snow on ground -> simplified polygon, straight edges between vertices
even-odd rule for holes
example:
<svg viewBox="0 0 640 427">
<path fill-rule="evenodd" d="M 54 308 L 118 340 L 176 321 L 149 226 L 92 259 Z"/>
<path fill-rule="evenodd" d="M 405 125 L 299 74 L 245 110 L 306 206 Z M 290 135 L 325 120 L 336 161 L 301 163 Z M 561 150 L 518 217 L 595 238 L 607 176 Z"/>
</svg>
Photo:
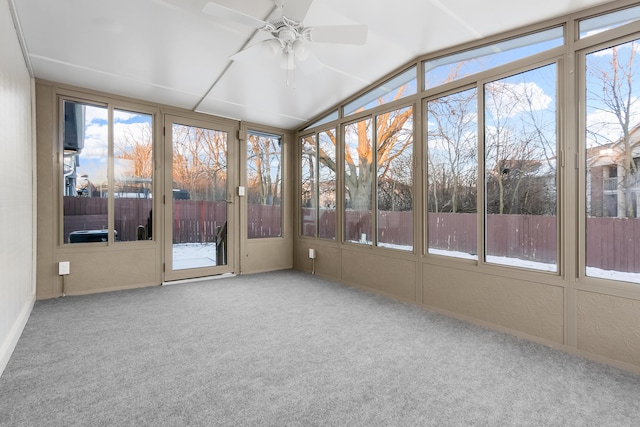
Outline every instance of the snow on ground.
<svg viewBox="0 0 640 427">
<path fill-rule="evenodd" d="M 181 244 L 173 244 L 173 270 L 178 270 L 195 268 L 210 267 L 216 266 L 216 247 L 215 243 L 183 243 Z"/>
<path fill-rule="evenodd" d="M 556 264 L 544 263 L 507 257 L 487 256 L 487 263 L 545 271 L 552 272 L 557 272 L 557 268 Z M 640 273 L 624 272 L 603 269 L 591 267 L 586 267 L 586 275 L 590 277 L 629 282 L 634 283 L 640 283 Z M 429 248 L 429 254 L 439 255 L 465 259 L 477 260 L 477 255 L 463 252 L 442 250 L 442 249 Z M 409 251 L 413 250 L 411 246 L 404 246 L 389 244 L 379 243 L 379 246 L 388 248 Z"/>
<path fill-rule="evenodd" d="M 211 267 L 216 266 L 216 247 L 215 243 L 182 243 L 184 244 L 173 244 L 173 269 L 177 270 L 194 268 Z M 522 260 L 515 258 L 491 256 L 487 256 L 487 262 L 495 264 L 552 272 L 557 272 L 557 266 L 553 264 Z M 640 273 L 633 273 L 599 269 L 600 268 L 586 267 L 586 276 L 591 277 L 636 283 L 640 283 Z M 439 255 L 459 258 L 477 260 L 477 255 L 460 252 L 429 248 L 429 254 Z M 411 246 L 380 243 L 380 247 L 409 251 L 414 250 Z"/>
</svg>

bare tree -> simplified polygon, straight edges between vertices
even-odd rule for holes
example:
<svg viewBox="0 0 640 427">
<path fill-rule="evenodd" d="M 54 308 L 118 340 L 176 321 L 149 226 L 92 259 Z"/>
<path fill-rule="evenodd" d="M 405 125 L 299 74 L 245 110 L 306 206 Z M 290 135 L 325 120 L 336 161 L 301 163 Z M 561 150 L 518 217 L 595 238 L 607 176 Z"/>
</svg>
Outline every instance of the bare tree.
<svg viewBox="0 0 640 427">
<path fill-rule="evenodd" d="M 472 89 L 436 99 L 428 102 L 427 108 L 428 120 L 428 156 L 430 196 L 429 205 L 431 210 L 435 212 L 443 211 L 458 212 L 461 202 L 464 208 L 476 212 L 475 193 L 468 190 L 476 187 L 477 159 L 477 99 L 476 90 Z M 473 197 L 472 201 L 460 199 L 462 192 Z"/>
<path fill-rule="evenodd" d="M 250 133 L 248 139 L 247 149 L 248 163 L 248 176 L 249 202 L 259 204 L 268 205 L 279 204 L 281 199 L 281 184 L 282 166 L 281 162 L 282 156 L 281 140 L 277 137 Z"/>
<path fill-rule="evenodd" d="M 212 130 L 195 127 L 176 125 L 173 129 L 173 179 L 176 186 L 189 192 L 191 198 L 197 200 L 217 200 L 214 198 L 226 196 L 226 133 Z"/>
<path fill-rule="evenodd" d="M 556 133 L 555 129 L 556 117 L 553 99 L 540 86 L 548 74 L 555 74 L 555 66 L 551 65 L 485 85 L 485 146 L 487 198 L 487 209 L 489 213 L 510 214 L 545 214 L 556 215 L 555 171 Z M 555 83 L 553 83 L 553 94 L 555 97 Z"/>
<path fill-rule="evenodd" d="M 631 137 L 631 131 L 637 124 L 639 95 L 637 86 L 640 69 L 635 57 L 639 48 L 638 41 L 634 40 L 627 43 L 609 48 L 605 50 L 587 55 L 587 69 L 588 73 L 587 88 L 588 103 L 593 107 L 607 114 L 611 121 L 603 120 L 588 124 L 587 133 L 596 144 L 610 146 L 614 150 L 617 158 L 622 167 L 622 178 L 617 182 L 624 196 L 623 208 L 627 217 L 635 217 L 632 188 L 635 184 L 635 177 L 638 173 L 638 168 L 633 159 L 634 144 Z M 621 136 L 616 140 L 610 139 L 612 134 Z M 612 133 L 613 128 L 618 131 Z"/>
<path fill-rule="evenodd" d="M 131 170 L 128 171 L 132 177 L 141 178 L 151 178 L 153 173 L 153 160 L 152 156 L 153 150 L 153 141 L 150 123 L 139 123 L 134 126 L 130 125 L 123 128 L 121 133 L 115 142 L 115 146 L 116 154 L 114 158 L 128 160 L 131 164 Z"/>
</svg>

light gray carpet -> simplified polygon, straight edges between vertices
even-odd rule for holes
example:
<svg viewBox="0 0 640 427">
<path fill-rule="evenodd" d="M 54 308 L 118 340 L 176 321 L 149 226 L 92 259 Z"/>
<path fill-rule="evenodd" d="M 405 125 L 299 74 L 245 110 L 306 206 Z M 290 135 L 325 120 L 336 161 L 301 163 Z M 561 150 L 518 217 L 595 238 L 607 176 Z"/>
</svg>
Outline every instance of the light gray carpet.
<svg viewBox="0 0 640 427">
<path fill-rule="evenodd" d="M 373 426 L 458 425 L 640 426 L 640 377 L 545 347 L 298 272 L 284 271 L 257 275 L 37 302 L 24 332 L 0 382 L 0 426 L 79 426 L 286 425 Z"/>
</svg>

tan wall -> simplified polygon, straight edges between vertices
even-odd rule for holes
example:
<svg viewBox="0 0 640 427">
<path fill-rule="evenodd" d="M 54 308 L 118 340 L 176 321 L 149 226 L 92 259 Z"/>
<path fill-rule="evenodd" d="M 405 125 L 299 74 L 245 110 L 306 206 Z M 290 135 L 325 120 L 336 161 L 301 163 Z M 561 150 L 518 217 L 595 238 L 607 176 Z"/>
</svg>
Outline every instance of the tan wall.
<svg viewBox="0 0 640 427">
<path fill-rule="evenodd" d="M 289 214 L 293 208 L 293 195 L 295 183 L 292 179 L 288 179 L 290 172 L 294 151 L 293 137 L 291 132 L 282 132 L 282 130 L 251 124 L 243 123 L 242 128 L 243 133 L 250 130 L 278 134 L 282 134 L 284 138 L 283 149 L 283 169 L 284 173 L 282 190 L 283 194 L 282 209 L 283 215 L 282 236 L 275 238 L 261 238 L 247 239 L 247 223 L 241 219 L 247 218 L 247 209 L 246 198 L 242 199 L 240 214 L 240 236 L 241 242 L 239 250 L 240 273 L 248 274 L 293 268 L 294 217 Z M 240 173 L 242 185 L 246 185 L 246 152 L 242 149 Z"/>
<path fill-rule="evenodd" d="M 455 261 L 445 260 L 441 261 L 409 255 L 400 257 L 343 247 L 339 244 L 299 237 L 295 243 L 294 269 L 309 273 L 313 270 L 312 262 L 308 257 L 308 248 L 316 250 L 315 274 L 442 312 L 469 321 L 510 333 L 618 367 L 640 373 L 640 302 L 637 298 L 612 295 L 575 289 L 571 281 L 539 275 L 541 279 L 535 279 L 536 273 L 507 271 L 500 268 L 478 268 L 462 261 L 458 267 Z M 417 272 L 415 266 L 422 270 Z"/>
<path fill-rule="evenodd" d="M 423 304 L 518 331 L 562 345 L 564 336 L 563 297 L 564 291 L 562 287 L 494 275 L 427 264 L 423 264 Z"/>
<path fill-rule="evenodd" d="M 624 298 L 592 292 L 580 291 L 577 294 L 577 337 L 579 349 L 591 353 L 622 361 L 640 367 L 640 300 Z"/>
<path fill-rule="evenodd" d="M 58 87 L 39 81 L 36 86 L 37 116 L 38 203 L 37 227 L 38 245 L 37 268 L 37 299 L 58 297 L 63 294 L 74 295 L 154 285 L 159 285 L 162 281 L 161 251 L 161 239 L 151 242 L 137 242 L 117 243 L 107 246 L 101 244 L 79 247 L 59 245 L 59 227 L 61 216 L 59 203 L 61 191 L 57 159 L 59 155 L 57 132 L 57 123 Z M 69 261 L 71 274 L 63 277 L 58 275 L 58 265 L 59 261 Z"/>
<path fill-rule="evenodd" d="M 163 284 L 163 260 L 166 243 L 163 223 L 162 204 L 164 171 L 161 151 L 167 142 L 162 138 L 157 139 L 155 145 L 156 155 L 154 201 L 154 241 L 101 243 L 88 245 L 60 245 L 61 206 L 60 170 L 57 128 L 59 94 L 80 98 L 103 99 L 128 104 L 143 105 L 146 110 L 154 111 L 157 135 L 162 134 L 161 124 L 165 114 L 191 118 L 205 124 L 227 119 L 215 118 L 169 107 L 145 103 L 43 81 L 38 81 L 36 85 L 37 119 L 37 170 L 38 182 L 37 239 L 38 243 L 37 262 L 37 299 L 57 298 L 63 295 L 76 295 Z M 241 221 L 233 221 L 235 229 L 230 231 L 230 239 L 237 239 L 232 246 L 235 256 L 228 259 L 233 273 L 249 273 L 292 268 L 293 217 L 284 214 L 283 237 L 277 238 L 248 240 L 246 236 L 246 211 L 246 198 L 240 198 L 235 194 L 230 215 L 236 215 Z M 285 164 L 291 163 L 291 133 L 251 125 L 251 129 L 277 132 L 285 136 Z M 241 181 L 238 174 L 243 173 L 243 158 L 239 158 L 240 164 L 229 168 L 229 178 L 234 186 Z M 293 189 L 284 175 L 284 207 L 291 209 Z M 70 261 L 70 275 L 58 276 L 58 263 L 62 261 Z M 239 146 L 234 134 L 233 147 Z"/>
</svg>

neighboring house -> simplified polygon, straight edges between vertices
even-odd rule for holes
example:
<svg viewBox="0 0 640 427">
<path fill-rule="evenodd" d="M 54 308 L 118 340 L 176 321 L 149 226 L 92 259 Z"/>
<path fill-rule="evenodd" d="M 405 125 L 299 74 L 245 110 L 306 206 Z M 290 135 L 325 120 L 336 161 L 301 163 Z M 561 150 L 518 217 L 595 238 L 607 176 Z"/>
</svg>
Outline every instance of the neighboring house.
<svg viewBox="0 0 640 427">
<path fill-rule="evenodd" d="M 630 176 L 625 176 L 624 160 L 625 156 L 625 146 L 623 137 L 616 142 L 587 149 L 586 171 L 587 215 L 594 217 L 626 217 L 627 207 L 627 199 L 624 192 L 630 192 L 630 199 L 633 217 L 640 217 L 638 206 L 640 202 L 640 175 L 638 171 L 640 167 L 640 123 L 631 129 L 630 133 L 631 155 L 633 159 Z"/>
</svg>

